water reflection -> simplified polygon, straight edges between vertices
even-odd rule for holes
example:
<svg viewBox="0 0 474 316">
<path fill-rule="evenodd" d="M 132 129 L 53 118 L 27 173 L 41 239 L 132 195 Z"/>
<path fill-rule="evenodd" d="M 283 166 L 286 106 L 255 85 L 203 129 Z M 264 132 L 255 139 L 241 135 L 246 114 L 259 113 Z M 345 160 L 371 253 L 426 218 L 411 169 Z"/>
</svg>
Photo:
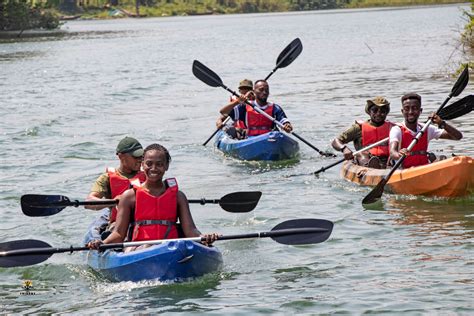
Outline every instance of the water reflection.
<svg viewBox="0 0 474 316">
<path fill-rule="evenodd" d="M 474 237 L 474 197 L 472 196 L 462 199 L 440 199 L 416 197 L 412 198 L 391 196 L 385 200 L 384 207 L 389 213 L 400 215 L 393 221 L 400 225 L 413 225 L 417 228 L 413 231 L 418 235 L 424 235 L 436 233 L 443 235 L 457 236 L 463 239 Z"/>
</svg>

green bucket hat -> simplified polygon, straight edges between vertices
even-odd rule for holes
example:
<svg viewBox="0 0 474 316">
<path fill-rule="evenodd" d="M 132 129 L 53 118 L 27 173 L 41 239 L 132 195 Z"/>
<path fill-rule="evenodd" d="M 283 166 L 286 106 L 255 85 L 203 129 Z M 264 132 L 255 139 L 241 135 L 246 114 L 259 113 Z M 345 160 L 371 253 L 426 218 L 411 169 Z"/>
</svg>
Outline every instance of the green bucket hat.
<svg viewBox="0 0 474 316">
<path fill-rule="evenodd" d="M 385 98 L 381 96 L 378 96 L 372 99 L 368 100 L 367 101 L 365 111 L 368 114 L 370 114 L 369 111 L 372 106 L 385 107 L 386 105 L 388 112 L 387 110 L 387 114 L 390 110 L 390 102 Z"/>
<path fill-rule="evenodd" d="M 136 158 L 143 156 L 144 152 L 142 145 L 134 138 L 130 137 L 126 137 L 121 140 L 117 146 L 116 151 L 117 154 L 122 153 L 127 153 L 131 155 Z"/>
</svg>

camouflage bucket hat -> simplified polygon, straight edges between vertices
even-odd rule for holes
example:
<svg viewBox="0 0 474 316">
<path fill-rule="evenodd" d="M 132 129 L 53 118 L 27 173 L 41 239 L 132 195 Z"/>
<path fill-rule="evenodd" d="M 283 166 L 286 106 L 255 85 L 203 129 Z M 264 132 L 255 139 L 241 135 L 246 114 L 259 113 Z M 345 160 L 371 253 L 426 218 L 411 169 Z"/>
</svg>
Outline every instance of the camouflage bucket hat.
<svg viewBox="0 0 474 316">
<path fill-rule="evenodd" d="M 374 98 L 369 100 L 368 99 L 366 104 L 365 111 L 368 115 L 369 113 L 369 111 L 372 106 L 385 107 L 387 107 L 387 114 L 390 110 L 390 102 L 385 98 L 381 96 L 378 96 Z"/>
</svg>

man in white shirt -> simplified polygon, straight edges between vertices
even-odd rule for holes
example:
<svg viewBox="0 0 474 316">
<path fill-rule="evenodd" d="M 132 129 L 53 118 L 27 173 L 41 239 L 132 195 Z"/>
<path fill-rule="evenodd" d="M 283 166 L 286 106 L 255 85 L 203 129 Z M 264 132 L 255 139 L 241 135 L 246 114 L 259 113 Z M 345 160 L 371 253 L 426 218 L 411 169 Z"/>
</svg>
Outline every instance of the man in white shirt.
<svg viewBox="0 0 474 316">
<path fill-rule="evenodd" d="M 445 139 L 460 140 L 463 136 L 461 132 L 434 113 L 430 114 L 433 124 L 437 124 L 439 128 L 430 125 L 413 148 L 411 152 L 407 152 L 407 148 L 413 140 L 417 133 L 423 128 L 423 124 L 418 123 L 418 119 L 422 112 L 421 103 L 421 96 L 415 93 L 409 93 L 401 97 L 402 107 L 401 111 L 404 117 L 404 122 L 392 127 L 390 134 L 390 158 L 397 161 L 403 155 L 407 156 L 403 162 L 403 168 L 424 165 L 429 163 L 427 150 L 429 142 L 433 139 Z"/>
</svg>

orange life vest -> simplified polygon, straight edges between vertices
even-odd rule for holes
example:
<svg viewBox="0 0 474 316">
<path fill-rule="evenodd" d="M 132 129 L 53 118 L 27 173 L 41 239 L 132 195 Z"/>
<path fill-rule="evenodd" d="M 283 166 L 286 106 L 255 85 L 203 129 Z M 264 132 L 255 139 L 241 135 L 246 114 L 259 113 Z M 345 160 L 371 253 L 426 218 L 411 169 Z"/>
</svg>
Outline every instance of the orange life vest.
<svg viewBox="0 0 474 316">
<path fill-rule="evenodd" d="M 273 121 L 270 120 L 263 115 L 259 113 L 251 106 L 247 104 L 246 109 L 246 120 L 248 131 L 247 136 L 254 136 L 263 134 L 267 133 L 271 131 L 273 127 Z M 273 107 L 274 107 L 273 103 L 269 103 L 264 111 L 270 116 L 273 117 Z M 257 105 L 254 103 L 255 106 L 259 106 Z"/>
<path fill-rule="evenodd" d="M 412 149 L 410 153 L 404 160 L 402 164 L 403 168 L 407 168 L 417 166 L 429 164 L 429 160 L 427 155 L 428 143 L 427 129 L 421 137 L 416 144 Z M 414 137 L 408 128 L 403 125 L 397 125 L 401 128 L 402 134 L 401 148 L 408 148 L 411 142 L 413 141 Z"/>
<path fill-rule="evenodd" d="M 245 123 L 243 121 L 239 120 L 238 120 L 234 122 L 233 126 L 236 128 L 246 129 Z M 230 98 L 230 102 L 233 102 L 237 100 L 238 98 L 234 96 L 231 96 Z"/>
<path fill-rule="evenodd" d="M 371 125 L 368 121 L 361 123 L 362 135 L 362 146 L 366 147 L 379 141 L 389 137 L 390 130 L 393 124 L 385 120 L 385 123 L 378 127 Z M 380 157 L 389 157 L 389 145 L 383 145 L 381 146 L 377 146 L 370 149 L 369 151 L 372 155 Z"/>
<path fill-rule="evenodd" d="M 124 177 L 115 170 L 115 168 L 107 167 L 106 172 L 108 173 L 112 199 L 121 194 L 128 189 L 132 188 L 134 186 L 140 186 L 146 179 L 145 174 L 140 170 L 134 177 L 129 179 Z M 117 208 L 113 207 L 111 211 L 110 219 L 110 223 L 115 222 L 117 214 Z"/>
<path fill-rule="evenodd" d="M 132 241 L 137 241 L 161 239 L 174 238 L 178 238 L 178 232 L 176 227 L 177 217 L 177 203 L 178 186 L 175 178 L 165 179 L 166 189 L 164 193 L 157 197 L 150 195 L 147 191 L 140 187 L 136 188 L 136 198 L 134 216 L 133 228 Z"/>
</svg>

